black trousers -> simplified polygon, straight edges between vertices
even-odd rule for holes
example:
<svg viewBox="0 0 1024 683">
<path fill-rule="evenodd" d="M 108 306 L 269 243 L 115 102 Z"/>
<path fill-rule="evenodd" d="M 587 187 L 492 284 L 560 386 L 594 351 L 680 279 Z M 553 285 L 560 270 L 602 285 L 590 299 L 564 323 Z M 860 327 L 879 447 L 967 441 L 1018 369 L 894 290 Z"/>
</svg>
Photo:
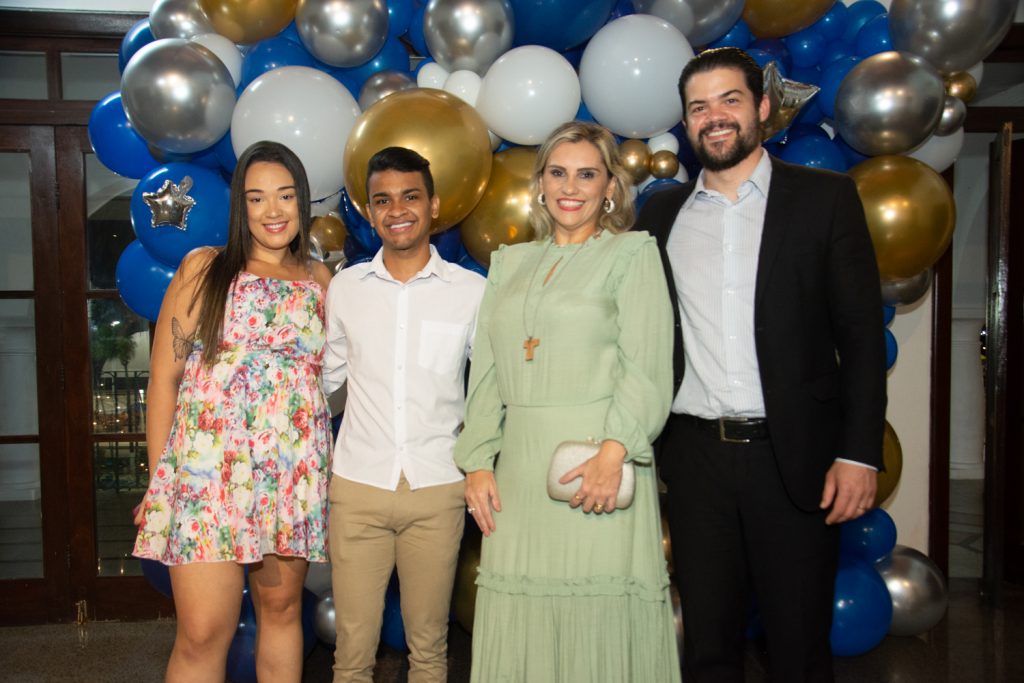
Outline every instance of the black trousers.
<svg viewBox="0 0 1024 683">
<path fill-rule="evenodd" d="M 829 637 L 838 553 L 838 528 L 825 525 L 825 511 L 803 512 L 791 502 L 782 484 L 769 438 L 742 444 L 720 441 L 718 436 L 674 417 L 669 422 L 659 459 L 662 477 L 668 488 L 668 512 L 676 580 L 682 603 L 684 627 L 683 673 L 686 683 L 743 682 L 745 635 L 753 604 L 766 634 L 770 679 L 782 683 L 832 683 L 833 677 Z"/>
</svg>

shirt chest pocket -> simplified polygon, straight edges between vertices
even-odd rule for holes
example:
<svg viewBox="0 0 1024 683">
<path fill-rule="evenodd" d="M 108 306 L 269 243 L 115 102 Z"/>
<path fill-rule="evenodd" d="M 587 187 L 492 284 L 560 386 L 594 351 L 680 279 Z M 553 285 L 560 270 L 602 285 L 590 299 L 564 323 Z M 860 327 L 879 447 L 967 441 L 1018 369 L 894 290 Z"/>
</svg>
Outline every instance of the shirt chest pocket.
<svg viewBox="0 0 1024 683">
<path fill-rule="evenodd" d="M 444 374 L 452 372 L 458 369 L 465 355 L 469 326 L 461 324 L 439 321 L 426 320 L 422 322 L 418 355 L 418 362 L 420 366 L 435 373 Z"/>
</svg>

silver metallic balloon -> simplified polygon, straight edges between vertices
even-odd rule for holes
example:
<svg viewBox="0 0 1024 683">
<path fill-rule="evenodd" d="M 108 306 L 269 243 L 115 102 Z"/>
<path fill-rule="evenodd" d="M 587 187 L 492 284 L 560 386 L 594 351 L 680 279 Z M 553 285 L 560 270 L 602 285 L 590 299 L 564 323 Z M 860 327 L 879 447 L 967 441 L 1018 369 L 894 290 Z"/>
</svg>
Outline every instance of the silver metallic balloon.
<svg viewBox="0 0 1024 683">
<path fill-rule="evenodd" d="M 385 0 L 299 0 L 294 21 L 302 43 L 318 59 L 335 67 L 354 67 L 368 62 L 383 46 L 388 34 L 388 15 Z"/>
<path fill-rule="evenodd" d="M 947 95 L 944 100 L 942 112 L 939 123 L 935 129 L 933 134 L 943 136 L 950 135 L 962 126 L 966 117 L 966 104 L 959 98 L 951 95 Z"/>
<path fill-rule="evenodd" d="M 908 305 L 913 304 L 926 294 L 932 281 L 932 268 L 927 268 L 916 275 L 906 278 L 891 280 L 883 280 L 881 284 L 882 298 L 884 304 L 889 306 Z"/>
<path fill-rule="evenodd" d="M 155 39 L 172 38 L 189 38 L 203 34 L 216 32 L 207 16 L 199 4 L 198 0 L 156 0 L 149 14 L 150 29 Z"/>
<path fill-rule="evenodd" d="M 121 78 L 122 103 L 133 128 L 148 142 L 167 152 L 186 154 L 206 149 L 219 141 L 229 129 L 235 104 L 235 85 L 228 68 L 208 49 L 180 38 L 170 38 L 152 42 L 142 47 L 127 64 Z"/>
<path fill-rule="evenodd" d="M 510 49 L 513 38 L 514 14 L 509 0 L 429 0 L 424 13 L 424 35 L 429 52 L 435 61 L 448 71 L 469 70 L 482 76 L 498 57 Z"/>
<path fill-rule="evenodd" d="M 633 7 L 637 13 L 649 14 L 666 20 L 678 29 L 694 47 L 708 44 L 726 34 L 741 16 L 744 6 L 744 0 L 633 0 Z"/>
<path fill-rule="evenodd" d="M 328 591 L 319 598 L 316 604 L 313 622 L 314 634 L 324 643 L 329 645 L 336 643 L 336 610 L 334 605 L 332 592 Z"/>
<path fill-rule="evenodd" d="M 893 0 L 889 10 L 889 26 L 893 49 L 914 53 L 924 58 L 943 73 L 949 73 L 970 68 L 990 54 L 1008 32 L 1019 0 Z"/>
<path fill-rule="evenodd" d="M 907 546 L 896 545 L 890 556 L 876 563 L 875 567 L 887 585 L 893 604 L 893 616 L 889 633 L 898 636 L 910 636 L 920 634 L 934 627 L 946 613 L 948 602 L 948 591 L 945 577 L 935 564 L 924 554 Z"/>
<path fill-rule="evenodd" d="M 399 91 L 415 88 L 417 83 L 406 73 L 394 70 L 383 70 L 371 76 L 364 83 L 359 94 L 358 103 L 361 110 L 366 111 L 371 105 L 389 95 Z"/>
<path fill-rule="evenodd" d="M 935 68 L 918 56 L 903 52 L 887 51 L 872 56 L 857 64 L 843 80 L 837 94 L 835 119 L 839 134 L 851 147 L 868 156 L 897 154 L 916 147 L 932 133 L 941 118 L 945 97 L 944 83 Z"/>
</svg>

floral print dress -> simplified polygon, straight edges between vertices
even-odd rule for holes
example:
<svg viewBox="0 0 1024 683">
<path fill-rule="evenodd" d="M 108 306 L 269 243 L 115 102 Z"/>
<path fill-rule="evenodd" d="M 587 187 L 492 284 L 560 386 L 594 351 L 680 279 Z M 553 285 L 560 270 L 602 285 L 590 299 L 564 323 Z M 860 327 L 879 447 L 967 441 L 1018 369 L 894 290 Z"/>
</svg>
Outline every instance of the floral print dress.
<svg viewBox="0 0 1024 683">
<path fill-rule="evenodd" d="M 311 561 L 326 561 L 327 485 L 329 477 L 330 421 L 320 378 L 325 335 L 323 288 L 314 280 L 279 280 L 242 272 L 236 277 L 227 306 L 219 358 L 211 367 L 203 364 L 201 345 L 197 342 L 187 359 L 169 439 L 151 479 L 145 501 L 144 520 L 137 537 L 133 555 L 173 565 L 211 561 L 259 562 L 265 554 L 304 557 Z"/>
</svg>

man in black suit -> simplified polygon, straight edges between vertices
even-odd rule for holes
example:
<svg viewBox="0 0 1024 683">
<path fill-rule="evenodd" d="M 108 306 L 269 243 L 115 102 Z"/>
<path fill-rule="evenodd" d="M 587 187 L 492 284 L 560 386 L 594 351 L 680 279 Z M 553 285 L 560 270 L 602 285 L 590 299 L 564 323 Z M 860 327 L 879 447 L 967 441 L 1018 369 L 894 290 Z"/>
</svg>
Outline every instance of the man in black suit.
<svg viewBox="0 0 1024 683">
<path fill-rule="evenodd" d="M 877 470 L 881 465 L 886 393 L 884 330 L 878 269 L 855 183 L 843 175 L 791 165 L 770 157 L 761 146 L 760 123 L 770 114 L 760 68 L 742 50 L 723 48 L 704 52 L 685 66 L 679 84 L 686 133 L 704 168 L 695 181 L 651 195 L 636 224 L 657 236 L 677 316 L 673 413 L 662 439 L 659 464 L 668 489 L 668 514 L 684 620 L 684 675 L 688 682 L 743 681 L 744 636 L 753 600 L 765 630 L 772 680 L 788 683 L 833 680 L 829 638 L 838 548 L 838 524 L 857 517 L 874 504 Z"/>
</svg>

